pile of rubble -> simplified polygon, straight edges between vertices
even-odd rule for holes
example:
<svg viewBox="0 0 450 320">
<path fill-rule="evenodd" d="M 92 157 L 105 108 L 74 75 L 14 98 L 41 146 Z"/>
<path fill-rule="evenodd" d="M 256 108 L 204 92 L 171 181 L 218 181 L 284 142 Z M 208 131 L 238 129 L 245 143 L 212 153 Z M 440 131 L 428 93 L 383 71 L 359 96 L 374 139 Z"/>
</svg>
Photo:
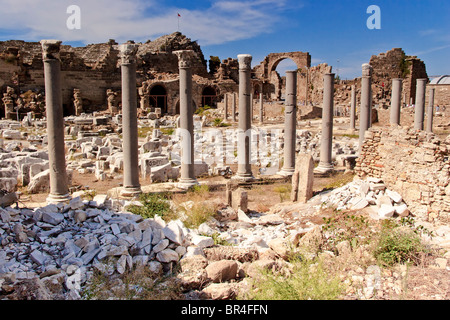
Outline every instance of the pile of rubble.
<svg viewBox="0 0 450 320">
<path fill-rule="evenodd" d="M 321 196 L 322 205 L 332 206 L 339 210 L 361 210 L 367 208 L 370 216 L 375 219 L 384 219 L 396 216 L 406 217 L 410 213 L 407 205 L 400 194 L 394 191 L 388 189 L 381 179 L 369 177 L 365 180 L 358 179 L 352 182 Z"/>
</svg>

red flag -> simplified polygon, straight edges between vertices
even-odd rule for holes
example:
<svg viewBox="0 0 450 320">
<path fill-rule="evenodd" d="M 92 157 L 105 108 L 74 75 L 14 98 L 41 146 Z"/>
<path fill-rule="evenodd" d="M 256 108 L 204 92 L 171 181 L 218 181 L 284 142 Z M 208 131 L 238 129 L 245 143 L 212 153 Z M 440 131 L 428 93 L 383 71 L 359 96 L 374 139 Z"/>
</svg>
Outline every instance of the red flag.
<svg viewBox="0 0 450 320">
<path fill-rule="evenodd" d="M 180 17 L 182 16 L 178 13 L 177 12 L 179 18 Z"/>
</svg>

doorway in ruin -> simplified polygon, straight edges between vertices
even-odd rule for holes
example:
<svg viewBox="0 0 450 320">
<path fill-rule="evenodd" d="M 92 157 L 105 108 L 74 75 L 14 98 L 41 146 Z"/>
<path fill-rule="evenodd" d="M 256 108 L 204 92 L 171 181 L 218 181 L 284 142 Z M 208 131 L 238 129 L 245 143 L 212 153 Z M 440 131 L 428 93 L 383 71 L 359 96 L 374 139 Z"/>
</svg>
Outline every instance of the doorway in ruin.
<svg viewBox="0 0 450 320">
<path fill-rule="evenodd" d="M 273 63 L 272 68 L 270 71 L 270 76 L 271 90 L 270 94 L 272 99 L 278 101 L 284 101 L 285 97 L 286 76 L 285 78 L 286 71 L 293 70 L 297 70 L 298 68 L 297 64 L 293 60 L 288 57 L 282 57 Z"/>
<path fill-rule="evenodd" d="M 150 107 L 155 108 L 161 108 L 161 112 L 164 114 L 168 112 L 167 107 L 167 92 L 165 88 L 161 85 L 156 85 L 151 88 L 149 97 L 150 103 Z"/>
<path fill-rule="evenodd" d="M 209 107 L 216 108 L 217 106 L 217 100 L 218 98 L 216 89 L 210 86 L 208 86 L 204 88 L 202 92 L 202 107 L 204 107 L 206 105 L 211 106 Z"/>
<path fill-rule="evenodd" d="M 262 93 L 261 86 L 259 84 L 255 84 L 254 86 L 253 93 L 254 97 L 257 98 L 258 98 L 260 93 Z"/>
</svg>

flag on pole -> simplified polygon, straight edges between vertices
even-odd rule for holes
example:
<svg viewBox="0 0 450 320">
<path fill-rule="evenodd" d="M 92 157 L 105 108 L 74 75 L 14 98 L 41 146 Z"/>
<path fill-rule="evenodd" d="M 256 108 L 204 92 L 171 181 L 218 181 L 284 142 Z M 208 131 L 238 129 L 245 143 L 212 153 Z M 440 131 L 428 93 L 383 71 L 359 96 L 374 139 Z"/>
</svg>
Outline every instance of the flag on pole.
<svg viewBox="0 0 450 320">
<path fill-rule="evenodd" d="M 178 13 L 177 12 L 179 18 L 180 17 L 182 16 Z"/>
</svg>

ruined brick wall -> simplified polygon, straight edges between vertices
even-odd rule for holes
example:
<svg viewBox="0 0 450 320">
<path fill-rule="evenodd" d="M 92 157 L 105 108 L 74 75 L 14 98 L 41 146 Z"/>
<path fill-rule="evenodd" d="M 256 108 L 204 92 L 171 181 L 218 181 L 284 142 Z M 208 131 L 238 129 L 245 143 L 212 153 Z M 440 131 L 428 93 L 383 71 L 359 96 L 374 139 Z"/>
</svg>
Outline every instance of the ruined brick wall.
<svg viewBox="0 0 450 320">
<path fill-rule="evenodd" d="M 430 88 L 434 88 L 435 90 L 434 103 L 435 106 L 439 105 L 440 106 L 446 106 L 447 109 L 450 108 L 450 84 L 429 84 L 427 85 L 426 94 L 426 106 L 428 106 L 429 92 Z"/>
<path fill-rule="evenodd" d="M 409 127 L 372 127 L 366 133 L 362 150 L 355 167 L 356 174 L 361 177 L 368 176 L 382 179 L 386 186 L 400 193 L 414 215 L 427 218 L 431 221 L 436 220 L 448 223 L 450 218 L 450 164 L 449 160 L 450 148 L 450 136 L 445 140 L 439 139 L 435 134 L 422 131 L 417 131 Z"/>
</svg>

